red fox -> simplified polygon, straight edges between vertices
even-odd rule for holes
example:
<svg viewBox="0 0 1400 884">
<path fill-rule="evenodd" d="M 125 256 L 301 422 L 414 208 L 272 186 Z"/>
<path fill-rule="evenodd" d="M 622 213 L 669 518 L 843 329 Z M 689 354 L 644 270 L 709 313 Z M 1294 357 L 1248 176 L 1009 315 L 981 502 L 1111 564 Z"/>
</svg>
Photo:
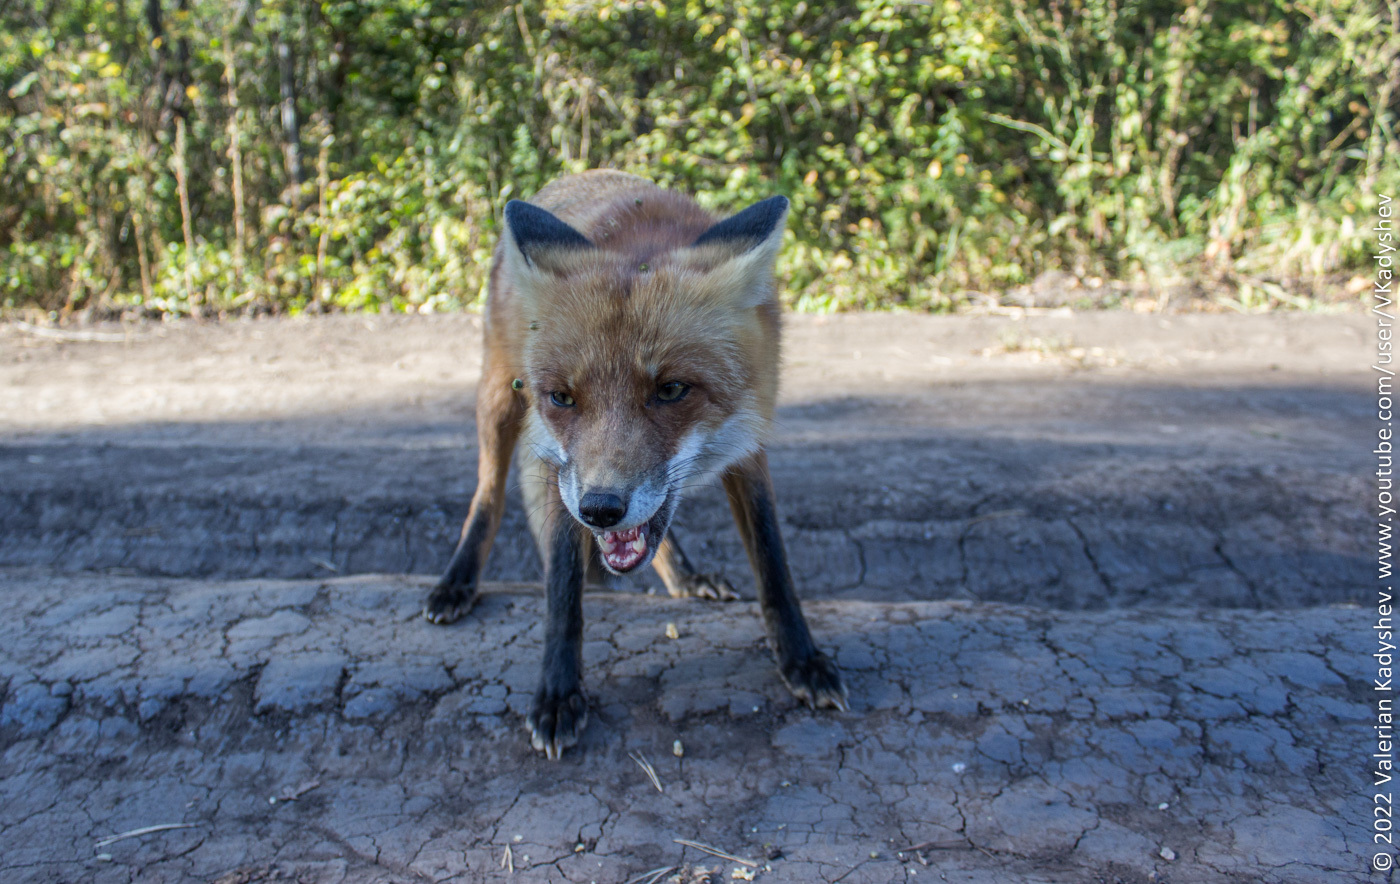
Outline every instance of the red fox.
<svg viewBox="0 0 1400 884">
<path fill-rule="evenodd" d="M 519 471 L 532 532 L 546 561 L 546 619 L 542 678 L 527 720 L 533 747 L 553 760 L 577 741 L 589 709 L 582 688 L 582 585 L 593 561 L 620 575 L 651 563 L 673 596 L 733 597 L 724 581 L 696 573 L 668 529 L 684 490 L 709 477 L 720 478 L 755 572 L 767 633 L 783 679 L 796 696 L 810 705 L 845 709 L 847 694 L 835 664 L 816 648 L 798 602 L 784 552 L 764 447 L 773 417 L 778 386 L 780 321 L 773 270 L 788 211 L 787 198 L 774 196 L 720 221 L 690 198 L 620 171 L 594 171 L 555 180 L 530 200 L 507 203 L 504 231 L 493 258 L 486 303 L 484 364 L 476 402 L 479 443 L 478 485 L 450 565 L 427 599 L 423 615 L 432 623 L 449 624 L 473 607 L 481 571 L 500 523 L 510 459 L 519 442 Z"/>
</svg>

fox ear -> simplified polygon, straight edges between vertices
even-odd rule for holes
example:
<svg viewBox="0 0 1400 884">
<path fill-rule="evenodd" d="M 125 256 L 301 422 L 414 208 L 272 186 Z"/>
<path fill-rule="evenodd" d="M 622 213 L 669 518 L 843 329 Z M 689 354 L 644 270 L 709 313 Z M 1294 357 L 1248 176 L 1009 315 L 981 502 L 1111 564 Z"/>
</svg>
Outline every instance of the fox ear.
<svg viewBox="0 0 1400 884">
<path fill-rule="evenodd" d="M 728 278 L 724 281 L 727 288 L 734 293 L 740 307 L 752 307 L 772 299 L 774 295 L 772 275 L 775 260 L 782 243 L 789 203 L 785 196 L 774 196 L 761 201 L 714 225 L 699 237 L 691 246 L 695 254 L 714 261 L 710 274 L 722 274 Z"/>
<path fill-rule="evenodd" d="M 511 260 L 522 260 L 528 268 L 540 267 L 547 270 L 559 269 L 558 260 L 563 254 L 576 249 L 591 249 L 594 245 L 580 233 L 546 210 L 521 200 L 510 200 L 503 211 L 513 247 L 509 249 Z"/>
<path fill-rule="evenodd" d="M 781 232 L 789 207 L 789 200 L 783 196 L 775 196 L 761 201 L 714 225 L 698 238 L 692 245 L 697 247 L 709 244 L 722 244 L 735 248 L 736 255 L 758 248 L 777 234 L 777 239 L 781 241 Z"/>
</svg>

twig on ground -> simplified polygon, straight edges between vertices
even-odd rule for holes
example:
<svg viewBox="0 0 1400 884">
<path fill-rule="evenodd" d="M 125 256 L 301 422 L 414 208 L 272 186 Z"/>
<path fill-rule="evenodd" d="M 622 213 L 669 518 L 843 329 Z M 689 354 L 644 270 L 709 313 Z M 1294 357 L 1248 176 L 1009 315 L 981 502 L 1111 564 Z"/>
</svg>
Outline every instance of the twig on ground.
<svg viewBox="0 0 1400 884">
<path fill-rule="evenodd" d="M 625 884 L 653 884 L 666 874 L 678 868 L 674 866 L 666 866 L 646 872 L 630 880 Z"/>
<path fill-rule="evenodd" d="M 644 757 L 637 753 L 629 752 L 629 757 L 641 767 L 657 790 L 664 794 L 664 789 L 654 768 Z"/>
<path fill-rule="evenodd" d="M 513 853 L 510 845 L 506 845 L 503 854 L 499 867 L 507 869 L 510 874 L 514 874 Z"/>
<path fill-rule="evenodd" d="M 902 848 L 896 851 L 897 853 L 916 852 L 928 850 L 946 850 L 973 849 L 973 845 L 964 841 L 947 841 L 939 842 L 928 841 Z"/>
<path fill-rule="evenodd" d="M 304 782 L 292 789 L 286 791 L 282 794 L 271 799 L 271 803 L 294 801 L 298 799 L 304 794 L 314 789 L 318 788 L 321 784 L 319 780 L 313 780 Z"/>
<path fill-rule="evenodd" d="M 138 828 L 107 837 L 96 842 L 95 847 L 100 848 L 129 838 L 138 837 L 163 831 L 196 827 L 196 823 L 174 823 L 170 824 L 160 824 Z"/>
<path fill-rule="evenodd" d="M 673 838 L 673 842 L 696 849 L 714 856 L 736 862 L 752 868 L 756 868 L 760 865 L 754 861 L 748 860 L 706 845 L 686 839 Z"/>
</svg>

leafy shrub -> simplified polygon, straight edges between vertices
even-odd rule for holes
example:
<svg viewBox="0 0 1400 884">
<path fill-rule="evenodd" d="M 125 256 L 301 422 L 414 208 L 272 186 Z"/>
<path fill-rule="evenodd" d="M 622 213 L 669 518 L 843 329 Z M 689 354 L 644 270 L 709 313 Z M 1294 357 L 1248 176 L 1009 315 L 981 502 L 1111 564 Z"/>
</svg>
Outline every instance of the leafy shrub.
<svg viewBox="0 0 1400 884">
<path fill-rule="evenodd" d="M 269 1 L 236 9 L 208 0 L 99 5 L 19 0 L 0 14 L 0 304 L 58 310 L 135 305 L 161 312 L 460 309 L 481 297 L 501 206 L 561 174 L 603 165 L 638 172 L 726 212 L 778 191 L 792 198 L 790 241 L 780 261 L 792 305 L 812 310 L 882 307 L 953 310 L 976 292 L 999 292 L 1053 270 L 1160 285 L 1181 282 L 1236 292 L 1240 307 L 1326 294 L 1367 260 L 1366 218 L 1400 183 L 1393 70 L 1400 46 L 1388 9 L 1375 0 L 1313 4 L 1284 0 L 1125 0 L 858 2 L 707 0 L 531 0 L 515 4 L 412 0 Z M 163 13 L 159 40 L 149 25 L 151 8 Z M 287 110 L 294 109 L 299 131 L 290 139 Z"/>
</svg>

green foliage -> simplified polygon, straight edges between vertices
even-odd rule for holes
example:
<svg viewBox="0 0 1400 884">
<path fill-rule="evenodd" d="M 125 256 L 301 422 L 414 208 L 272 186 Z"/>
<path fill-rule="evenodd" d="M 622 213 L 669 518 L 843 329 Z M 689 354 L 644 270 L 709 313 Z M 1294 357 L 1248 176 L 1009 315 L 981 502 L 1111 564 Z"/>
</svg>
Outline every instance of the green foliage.
<svg viewBox="0 0 1400 884">
<path fill-rule="evenodd" d="M 539 0 L 510 4 L 423 0 L 247 0 L 238 8 L 211 0 L 19 0 L 0 11 L 0 305 L 58 310 L 136 305 L 168 313 L 345 309 L 441 310 L 468 306 L 481 296 L 501 206 L 563 173 L 604 166 L 633 170 L 726 212 L 778 191 L 792 198 L 791 233 L 780 264 L 792 305 L 815 310 L 867 307 L 954 308 L 973 292 L 1002 290 L 1053 270 L 1161 284 L 1172 280 L 1233 287 L 1250 304 L 1324 292 L 1367 260 L 1366 222 L 1380 195 L 1400 189 L 1400 148 L 1395 131 L 1400 8 L 1373 0 L 1201 0 L 919 1 L 858 0 L 839 4 L 786 0 Z"/>
</svg>

